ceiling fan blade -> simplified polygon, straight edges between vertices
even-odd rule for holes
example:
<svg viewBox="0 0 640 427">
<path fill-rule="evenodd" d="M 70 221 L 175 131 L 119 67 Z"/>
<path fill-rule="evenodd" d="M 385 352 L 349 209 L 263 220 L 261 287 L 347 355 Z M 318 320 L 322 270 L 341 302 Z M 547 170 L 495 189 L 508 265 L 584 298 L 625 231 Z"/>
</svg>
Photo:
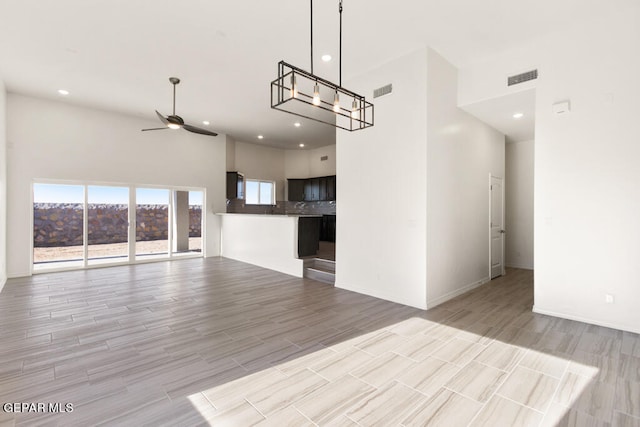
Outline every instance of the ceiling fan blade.
<svg viewBox="0 0 640 427">
<path fill-rule="evenodd" d="M 146 131 L 161 130 L 170 129 L 167 127 L 163 127 L 161 128 L 157 128 L 143 129 L 140 131 Z"/>
<path fill-rule="evenodd" d="M 194 133 L 211 136 L 217 136 L 218 134 L 214 132 L 203 129 L 193 126 L 186 124 L 185 123 L 182 127 L 186 130 Z"/>
<path fill-rule="evenodd" d="M 164 124 L 167 125 L 169 124 L 169 122 L 166 117 L 165 117 L 156 110 L 157 111 L 155 111 L 157 115 Z"/>
</svg>

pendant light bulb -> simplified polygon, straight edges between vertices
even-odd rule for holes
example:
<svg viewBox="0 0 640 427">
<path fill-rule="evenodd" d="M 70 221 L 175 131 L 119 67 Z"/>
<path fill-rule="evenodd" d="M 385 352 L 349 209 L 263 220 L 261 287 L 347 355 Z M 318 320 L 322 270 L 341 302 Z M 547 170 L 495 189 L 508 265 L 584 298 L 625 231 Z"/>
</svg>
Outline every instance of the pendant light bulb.
<svg viewBox="0 0 640 427">
<path fill-rule="evenodd" d="M 291 85 L 290 94 L 291 98 L 297 98 L 298 96 L 298 91 L 295 76 L 292 72 L 291 77 Z"/>
<path fill-rule="evenodd" d="M 340 111 L 339 96 L 337 91 L 336 90 L 334 97 L 333 110 L 335 113 L 339 113 Z"/>
<path fill-rule="evenodd" d="M 314 105 L 319 106 L 321 103 L 319 91 L 319 87 L 317 83 L 316 83 L 314 87 L 314 91 L 313 102 Z"/>
<path fill-rule="evenodd" d="M 353 99 L 352 105 L 351 118 L 354 119 L 358 119 L 359 117 L 359 111 L 358 104 L 355 98 Z"/>
</svg>

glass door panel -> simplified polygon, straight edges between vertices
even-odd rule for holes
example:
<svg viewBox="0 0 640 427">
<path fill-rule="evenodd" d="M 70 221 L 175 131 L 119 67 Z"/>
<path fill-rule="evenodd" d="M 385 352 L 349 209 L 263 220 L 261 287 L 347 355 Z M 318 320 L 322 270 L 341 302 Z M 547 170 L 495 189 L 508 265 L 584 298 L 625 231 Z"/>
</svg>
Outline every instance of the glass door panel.
<svg viewBox="0 0 640 427">
<path fill-rule="evenodd" d="M 34 270 L 57 268 L 82 267 L 84 263 L 84 248 L 83 244 L 84 234 L 84 185 L 41 184 L 36 182 L 33 186 L 34 199 L 33 212 L 33 256 Z"/>
<path fill-rule="evenodd" d="M 189 215 L 190 219 L 189 240 L 189 251 L 203 254 L 203 240 L 202 233 L 204 208 L 203 204 L 204 196 L 204 191 L 189 191 Z"/>
<path fill-rule="evenodd" d="M 173 191 L 173 201 L 172 256 L 186 255 L 196 253 L 201 253 L 202 204 L 203 202 L 203 191 Z"/>
<path fill-rule="evenodd" d="M 169 201 L 170 193 L 168 189 L 160 189 L 136 188 L 136 243 L 135 252 L 137 260 L 144 259 L 167 257 L 169 252 Z"/>
<path fill-rule="evenodd" d="M 129 189 L 125 187 L 95 186 L 88 186 L 88 204 L 87 208 L 88 216 L 88 259 L 90 265 L 117 262 L 123 262 L 128 260 L 129 204 Z"/>
</svg>

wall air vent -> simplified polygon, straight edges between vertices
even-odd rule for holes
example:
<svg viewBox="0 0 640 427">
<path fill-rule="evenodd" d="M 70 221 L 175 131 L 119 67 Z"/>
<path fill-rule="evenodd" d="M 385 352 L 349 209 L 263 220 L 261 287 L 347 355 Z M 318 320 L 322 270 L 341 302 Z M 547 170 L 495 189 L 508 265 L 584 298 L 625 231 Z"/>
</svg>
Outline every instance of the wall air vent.
<svg viewBox="0 0 640 427">
<path fill-rule="evenodd" d="M 510 86 L 532 80 L 537 79 L 538 75 L 538 70 L 536 69 L 527 72 L 512 76 L 508 77 L 508 86 Z"/>
<path fill-rule="evenodd" d="M 387 94 L 390 94 L 392 91 L 392 84 L 389 84 L 382 87 L 375 89 L 373 93 L 373 98 L 377 98 Z"/>
<path fill-rule="evenodd" d="M 325 156 L 320 157 L 320 161 L 326 161 L 328 160 L 328 156 L 325 155 Z"/>
</svg>

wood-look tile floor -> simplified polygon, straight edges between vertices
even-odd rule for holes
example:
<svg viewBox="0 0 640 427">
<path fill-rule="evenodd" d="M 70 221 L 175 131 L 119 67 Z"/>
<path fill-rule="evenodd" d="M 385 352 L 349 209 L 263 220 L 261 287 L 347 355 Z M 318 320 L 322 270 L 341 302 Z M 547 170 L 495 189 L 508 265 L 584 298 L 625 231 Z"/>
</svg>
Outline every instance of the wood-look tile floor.
<svg viewBox="0 0 640 427">
<path fill-rule="evenodd" d="M 531 271 L 509 270 L 507 275 L 427 312 L 346 291 L 306 279 L 299 279 L 224 258 L 209 258 L 51 274 L 10 280 L 0 295 L 0 403 L 17 402 L 73 403 L 75 409 L 69 413 L 0 413 L 0 425 L 159 425 L 302 426 L 306 425 L 507 426 L 640 426 L 640 335 L 531 313 L 533 289 Z"/>
</svg>

